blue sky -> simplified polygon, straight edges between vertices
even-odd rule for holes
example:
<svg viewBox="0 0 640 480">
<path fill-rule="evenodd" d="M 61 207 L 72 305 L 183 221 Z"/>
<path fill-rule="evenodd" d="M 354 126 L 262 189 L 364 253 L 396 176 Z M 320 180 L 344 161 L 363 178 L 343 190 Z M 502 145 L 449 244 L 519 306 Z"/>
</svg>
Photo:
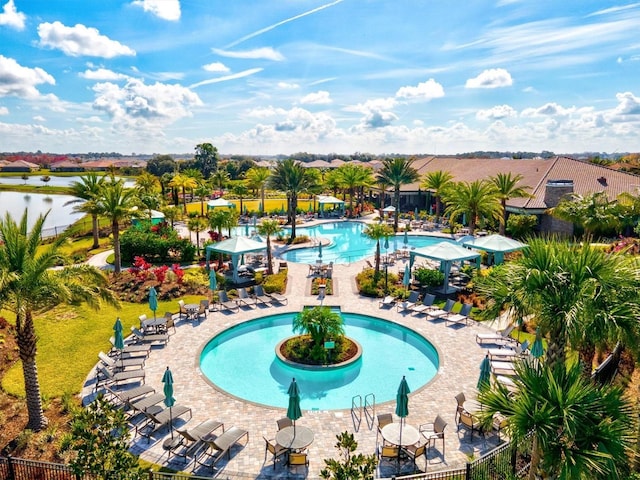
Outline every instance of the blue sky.
<svg viewBox="0 0 640 480">
<path fill-rule="evenodd" d="M 193 152 L 196 143 L 211 142 L 224 154 L 285 154 L 303 151 L 318 153 L 443 154 L 480 150 L 549 151 L 560 153 L 591 151 L 640 151 L 640 3 L 579 0 L 471 0 L 464 2 L 437 0 L 0 0 L 0 151 L 163 153 Z"/>
</svg>

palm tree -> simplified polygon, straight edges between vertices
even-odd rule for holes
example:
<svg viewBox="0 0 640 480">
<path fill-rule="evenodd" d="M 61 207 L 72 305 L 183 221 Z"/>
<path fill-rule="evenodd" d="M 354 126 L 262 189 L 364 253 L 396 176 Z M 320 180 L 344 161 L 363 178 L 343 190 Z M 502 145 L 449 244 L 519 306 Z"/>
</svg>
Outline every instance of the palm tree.
<svg viewBox="0 0 640 480">
<path fill-rule="evenodd" d="M 298 195 L 312 186 L 312 179 L 305 168 L 301 163 L 291 159 L 286 159 L 277 165 L 270 179 L 271 188 L 285 192 L 287 196 L 288 216 L 288 221 L 291 226 L 291 235 L 288 243 L 292 243 L 296 236 L 296 216 Z"/>
<path fill-rule="evenodd" d="M 114 270 L 117 275 L 121 270 L 121 259 L 119 235 L 120 223 L 125 220 L 131 217 L 132 208 L 135 204 L 135 190 L 125 188 L 123 181 L 115 181 L 105 182 L 101 195 L 97 199 L 98 209 L 101 215 L 110 219 L 112 230 L 114 249 Z"/>
<path fill-rule="evenodd" d="M 181 219 L 182 212 L 179 207 L 168 205 L 160 209 L 165 216 L 165 219 L 169 222 L 173 229 L 175 221 Z"/>
<path fill-rule="evenodd" d="M 261 223 L 257 228 L 258 234 L 266 236 L 267 250 L 267 275 L 273 274 L 272 262 L 271 237 L 273 235 L 277 235 L 278 232 L 280 232 L 281 228 L 277 220 L 268 219 L 264 219 Z"/>
<path fill-rule="evenodd" d="M 264 215 L 265 197 L 265 188 L 268 180 L 271 174 L 268 168 L 262 167 L 252 167 L 247 171 L 245 175 L 249 188 L 259 190 L 260 194 L 261 201 L 260 208 L 260 216 Z"/>
<path fill-rule="evenodd" d="M 293 319 L 293 331 L 297 333 L 309 334 L 315 346 L 324 349 L 324 342 L 332 338 L 335 339 L 344 336 L 344 327 L 342 317 L 336 312 L 327 307 L 313 307 L 315 308 L 304 309 Z"/>
<path fill-rule="evenodd" d="M 488 276 L 479 276 L 474 280 L 478 293 L 488 300 L 483 315 L 493 320 L 507 309 L 514 313 L 517 319 L 528 319 L 539 327 L 542 334 L 548 338 L 547 363 L 552 366 L 565 364 L 568 345 L 578 350 L 585 346 L 587 351 L 593 351 L 593 346 L 605 341 L 611 349 L 618 340 L 626 347 L 640 346 L 640 300 L 637 294 L 640 283 L 640 269 L 634 258 L 618 253 L 608 254 L 588 244 L 572 244 L 558 240 L 531 239 L 522 257 L 492 270 Z M 593 359 L 582 355 L 586 373 L 590 373 Z"/>
<path fill-rule="evenodd" d="M 532 455 L 528 479 L 545 478 L 570 479 L 597 478 L 628 478 L 628 452 L 631 445 L 633 422 L 630 407 L 620 388 L 608 386 L 604 387 L 596 385 L 580 375 L 580 366 L 575 363 L 571 366 L 559 365 L 555 368 L 536 362 L 521 361 L 516 366 L 517 376 L 514 380 L 517 389 L 512 393 L 502 386 L 480 393 L 479 398 L 483 406 L 479 414 L 481 422 L 490 425 L 493 417 L 498 412 L 506 418 L 506 429 L 512 439 L 517 442 L 533 434 Z"/>
<path fill-rule="evenodd" d="M 506 231 L 506 221 L 507 217 L 506 202 L 512 198 L 524 198 L 532 196 L 526 191 L 531 188 L 528 186 L 516 186 L 524 177 L 520 174 L 513 176 L 511 172 L 506 173 L 499 173 L 495 176 L 490 177 L 490 180 L 496 188 L 498 198 L 500 199 L 502 213 L 501 211 L 499 231 L 500 235 L 505 235 Z"/>
<path fill-rule="evenodd" d="M 65 205 L 78 204 L 73 209 L 74 212 L 82 212 L 90 215 L 92 220 L 92 226 L 93 244 L 92 249 L 99 248 L 99 231 L 98 216 L 100 212 L 97 206 L 96 201 L 100 194 L 104 183 L 104 176 L 98 176 L 95 172 L 91 172 L 80 177 L 80 181 L 72 181 L 70 188 L 70 195 L 77 197 L 65 203 Z"/>
<path fill-rule="evenodd" d="M 18 224 L 8 213 L 0 223 L 0 307 L 16 315 L 15 332 L 18 348 L 23 370 L 28 417 L 27 428 L 36 431 L 40 430 L 46 426 L 47 420 L 43 412 L 36 360 L 37 350 L 37 337 L 34 325 L 34 312 L 50 309 L 60 304 L 69 304 L 75 302 L 85 302 L 93 308 L 98 308 L 102 300 L 114 305 L 118 302 L 108 289 L 107 280 L 101 272 L 93 267 L 86 265 L 67 267 L 61 270 L 52 268 L 65 261 L 60 249 L 67 239 L 64 235 L 59 236 L 51 243 L 41 245 L 41 238 L 44 223 L 48 214 L 39 216 L 29 231 L 27 224 L 27 214 L 26 210 Z"/>
<path fill-rule="evenodd" d="M 378 224 L 371 224 L 367 225 L 363 233 L 368 237 L 376 241 L 375 268 L 375 278 L 377 279 L 379 275 L 380 269 L 380 240 L 393 234 L 393 232 L 391 228 L 385 224 L 376 223 Z"/>
<path fill-rule="evenodd" d="M 200 252 L 200 232 L 204 231 L 208 227 L 208 223 L 206 219 L 202 217 L 190 217 L 187 222 L 187 227 L 190 232 L 196 232 L 196 247 L 198 256 Z"/>
<path fill-rule="evenodd" d="M 173 178 L 169 184 L 169 186 L 176 188 L 180 188 L 182 190 L 183 202 L 183 208 L 185 214 L 187 212 L 186 201 L 186 192 L 188 189 L 192 190 L 196 188 L 198 184 L 194 178 L 178 173 Z"/>
<path fill-rule="evenodd" d="M 584 230 L 585 235 L 591 237 L 595 232 L 618 227 L 620 223 L 619 213 L 619 207 L 617 203 L 609 200 L 606 192 L 596 192 L 592 194 L 586 195 L 573 194 L 570 198 L 561 200 L 557 206 L 550 209 L 551 215 L 561 219 L 581 226 Z"/>
<path fill-rule="evenodd" d="M 194 190 L 194 194 L 200 199 L 201 207 L 201 216 L 204 216 L 204 200 L 210 196 L 211 192 L 211 188 L 208 182 L 202 179 L 198 184 L 198 185 Z"/>
<path fill-rule="evenodd" d="M 377 181 L 394 187 L 394 204 L 395 208 L 394 225 L 394 231 L 397 232 L 398 228 L 399 213 L 400 207 L 400 188 L 404 185 L 416 182 L 419 178 L 418 172 L 412 167 L 414 159 L 396 158 L 388 158 L 383 160 L 383 166 L 378 173 Z"/>
<path fill-rule="evenodd" d="M 235 195 L 239 197 L 240 203 L 240 214 L 244 214 L 243 205 L 243 199 L 249 194 L 249 190 L 244 181 L 242 181 L 233 186 L 232 191 Z"/>
<path fill-rule="evenodd" d="M 439 170 L 427 173 L 421 185 L 421 187 L 433 192 L 436 198 L 436 209 L 435 214 L 437 220 L 440 216 L 442 205 L 441 194 L 451 183 L 453 178 L 452 174 L 446 171 Z"/>
<path fill-rule="evenodd" d="M 219 167 L 212 173 L 211 180 L 213 186 L 218 188 L 220 191 L 222 196 L 224 192 L 224 188 L 229 180 L 230 176 L 226 169 Z"/>
<path fill-rule="evenodd" d="M 472 182 L 460 182 L 452 184 L 442 192 L 442 196 L 447 205 L 445 212 L 452 220 L 462 215 L 467 215 L 469 233 L 473 235 L 478 221 L 481 217 L 493 219 L 498 219 L 500 206 L 495 188 L 492 183 L 485 180 L 476 180 Z"/>
<path fill-rule="evenodd" d="M 161 190 L 161 186 L 159 181 L 157 177 L 149 172 L 143 171 L 136 178 L 136 187 L 140 194 L 156 194 Z"/>
</svg>

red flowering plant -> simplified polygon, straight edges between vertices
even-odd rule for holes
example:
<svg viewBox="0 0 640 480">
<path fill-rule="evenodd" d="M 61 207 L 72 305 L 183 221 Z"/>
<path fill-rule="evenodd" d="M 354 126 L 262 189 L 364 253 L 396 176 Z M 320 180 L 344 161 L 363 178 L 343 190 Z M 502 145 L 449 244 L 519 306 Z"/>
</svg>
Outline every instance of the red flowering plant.
<svg viewBox="0 0 640 480">
<path fill-rule="evenodd" d="M 171 268 L 171 269 L 176 276 L 177 278 L 177 282 L 178 284 L 182 284 L 183 278 L 185 273 L 183 269 L 181 268 L 179 264 L 173 264 Z"/>
</svg>

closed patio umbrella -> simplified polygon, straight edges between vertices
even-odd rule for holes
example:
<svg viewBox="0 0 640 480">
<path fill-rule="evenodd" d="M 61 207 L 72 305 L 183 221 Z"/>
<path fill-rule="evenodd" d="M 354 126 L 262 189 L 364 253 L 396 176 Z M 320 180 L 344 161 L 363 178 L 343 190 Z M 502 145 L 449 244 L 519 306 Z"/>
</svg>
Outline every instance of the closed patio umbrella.
<svg viewBox="0 0 640 480">
<path fill-rule="evenodd" d="M 408 263 L 406 266 L 405 264 L 405 269 L 403 277 L 403 285 L 408 289 L 411 279 L 411 274 L 410 269 Z"/>
<path fill-rule="evenodd" d="M 156 311 L 158 307 L 158 302 L 157 293 L 154 287 L 152 286 L 149 290 L 149 308 L 153 311 L 154 317 L 154 321 L 156 317 Z"/>
<path fill-rule="evenodd" d="M 322 243 L 320 240 L 318 247 L 318 258 L 321 259 L 322 259 Z"/>
<path fill-rule="evenodd" d="M 404 244 L 404 248 L 407 248 L 408 246 L 409 241 L 408 240 L 408 231 L 406 230 L 405 229 L 403 242 Z"/>
<path fill-rule="evenodd" d="M 289 400 L 287 412 L 287 417 L 293 422 L 294 432 L 295 436 L 295 421 L 300 418 L 302 414 L 300 406 L 300 395 L 298 386 L 294 377 L 288 389 Z"/>
<path fill-rule="evenodd" d="M 539 330 L 539 328 L 536 328 L 536 337 L 534 342 L 531 348 L 530 352 L 532 356 L 538 359 L 542 357 L 544 355 L 544 351 L 542 343 L 542 339 Z"/>
<path fill-rule="evenodd" d="M 173 398 L 173 380 L 172 373 L 167 365 L 162 380 L 163 385 L 164 383 L 163 392 L 165 396 L 164 403 L 169 409 L 170 427 L 171 434 L 171 438 L 173 438 L 173 433 L 171 413 L 171 409 L 175 402 L 175 398 Z"/>
<path fill-rule="evenodd" d="M 480 364 L 480 374 L 477 385 L 477 389 L 482 392 L 489 388 L 490 384 L 491 366 L 488 354 L 487 354 Z"/>
<path fill-rule="evenodd" d="M 122 360 L 122 352 L 124 348 L 124 344 L 123 327 L 121 321 L 119 317 L 117 317 L 116 321 L 113 327 L 114 333 L 114 347 L 120 351 L 121 362 Z"/>
<path fill-rule="evenodd" d="M 399 442 L 402 446 L 402 427 L 404 422 L 404 418 L 408 417 L 409 412 L 408 405 L 408 397 L 410 390 L 404 375 L 398 388 L 396 399 L 396 408 L 395 412 L 397 416 L 401 418 L 400 425 Z M 398 456 L 398 467 L 399 465 L 399 454 Z"/>
<path fill-rule="evenodd" d="M 250 233 L 249 232 L 249 223 L 246 223 L 245 226 L 245 236 L 249 237 Z"/>
<path fill-rule="evenodd" d="M 217 280 L 216 273 L 214 269 L 210 269 L 209 276 L 209 289 L 214 292 L 217 288 Z"/>
</svg>

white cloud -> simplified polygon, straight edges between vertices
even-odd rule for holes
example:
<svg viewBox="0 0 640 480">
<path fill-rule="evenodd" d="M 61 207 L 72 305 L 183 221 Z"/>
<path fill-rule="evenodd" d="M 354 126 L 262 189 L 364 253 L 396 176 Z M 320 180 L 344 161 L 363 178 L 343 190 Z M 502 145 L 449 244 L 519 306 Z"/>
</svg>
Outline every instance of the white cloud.
<svg viewBox="0 0 640 480">
<path fill-rule="evenodd" d="M 135 0 L 131 3 L 133 5 L 142 7 L 145 12 L 149 12 L 162 19 L 170 21 L 176 21 L 180 19 L 181 13 L 181 9 L 179 0 Z"/>
<path fill-rule="evenodd" d="M 105 58 L 111 58 L 122 55 L 131 56 L 135 56 L 135 51 L 117 41 L 108 38 L 100 33 L 97 29 L 78 24 L 73 27 L 68 27 L 57 21 L 51 23 L 43 23 L 38 26 L 38 34 L 40 38 L 39 44 L 44 47 L 48 47 L 54 49 L 59 49 L 69 56 L 93 56 Z"/>
<path fill-rule="evenodd" d="M 232 51 L 212 48 L 213 53 L 225 57 L 243 59 L 263 59 L 275 61 L 281 61 L 285 60 L 285 57 L 271 47 L 262 47 L 257 49 L 241 51 Z"/>
<path fill-rule="evenodd" d="M 299 87 L 299 85 L 294 83 L 280 82 L 278 82 L 277 85 L 278 88 L 283 89 L 298 89 Z"/>
<path fill-rule="evenodd" d="M 7 115 L 9 114 L 9 110 L 8 108 L 4 106 L 0 106 L 0 115 Z"/>
<path fill-rule="evenodd" d="M 114 126 L 123 128 L 132 127 L 164 126 L 172 123 L 181 118 L 192 116 L 191 108 L 195 106 L 201 106 L 202 102 L 196 93 L 182 86 L 159 83 L 147 85 L 142 80 L 131 79 L 122 87 L 111 82 L 99 83 L 94 86 L 95 98 L 93 105 L 94 109 L 106 112 L 113 121 Z"/>
<path fill-rule="evenodd" d="M 276 108 L 272 106 L 266 107 L 256 108 L 249 111 L 245 114 L 249 117 L 258 118 L 266 118 L 278 115 L 285 115 L 287 110 L 280 108 Z"/>
<path fill-rule="evenodd" d="M 480 120 L 494 120 L 506 118 L 511 117 L 517 117 L 517 113 L 511 106 L 507 105 L 499 105 L 493 107 L 489 109 L 479 110 L 476 114 L 476 118 Z"/>
<path fill-rule="evenodd" d="M 534 108 L 528 108 L 524 109 L 521 113 L 522 117 L 537 117 L 560 116 L 567 116 L 577 111 L 576 107 L 566 108 L 554 102 L 550 102 L 540 107 Z"/>
<path fill-rule="evenodd" d="M 129 76 L 122 74 L 103 68 L 98 68 L 95 70 L 90 70 L 88 69 L 83 72 L 79 73 L 79 76 L 86 79 L 93 80 L 111 81 L 122 80 L 129 78 Z"/>
<path fill-rule="evenodd" d="M 380 128 L 388 126 L 393 122 L 398 119 L 397 115 L 391 111 L 397 104 L 396 98 L 391 97 L 381 98 L 368 100 L 363 103 L 351 106 L 345 107 L 345 111 L 352 111 L 361 113 L 364 115 L 361 121 L 360 126 L 364 128 Z"/>
<path fill-rule="evenodd" d="M 25 27 L 25 21 L 26 17 L 24 13 L 18 12 L 16 8 L 13 0 L 8 0 L 6 4 L 3 6 L 3 10 L 0 14 L 0 25 L 14 28 L 18 30 L 23 30 Z"/>
<path fill-rule="evenodd" d="M 33 117 L 33 119 L 34 121 L 42 123 L 46 121 L 45 117 L 38 115 L 37 115 Z"/>
<path fill-rule="evenodd" d="M 623 93 L 617 93 L 616 97 L 619 103 L 614 112 L 615 115 L 636 115 L 640 114 L 640 98 L 637 97 L 630 92 L 625 92 Z"/>
<path fill-rule="evenodd" d="M 36 86 L 40 84 L 48 84 L 55 85 L 55 79 L 45 71 L 39 67 L 31 68 L 19 65 L 16 60 L 0 55 L 0 97 L 12 95 L 31 99 L 39 97 L 41 93 L 37 90 Z"/>
<path fill-rule="evenodd" d="M 434 98 L 439 98 L 445 95 L 442 85 L 437 82 L 433 79 L 429 79 L 428 81 L 419 83 L 417 86 L 405 86 L 400 88 L 396 93 L 397 98 L 424 100 L 430 100 Z"/>
<path fill-rule="evenodd" d="M 318 91 L 309 94 L 303 97 L 300 101 L 301 104 L 327 104 L 332 103 L 329 92 L 325 91 Z"/>
<path fill-rule="evenodd" d="M 210 72 L 221 73 L 225 73 L 230 71 L 230 70 L 227 66 L 220 62 L 214 62 L 202 66 L 203 69 Z"/>
<path fill-rule="evenodd" d="M 196 88 L 205 85 L 227 81 L 245 77 L 248 76 L 253 75 L 262 71 L 262 68 L 252 68 L 244 71 L 229 75 L 215 78 L 198 82 L 189 86 L 189 88 Z"/>
<path fill-rule="evenodd" d="M 476 77 L 467 80 L 465 86 L 467 88 L 497 88 L 511 86 L 513 82 L 511 75 L 507 70 L 500 68 L 490 69 L 485 70 Z"/>
</svg>

